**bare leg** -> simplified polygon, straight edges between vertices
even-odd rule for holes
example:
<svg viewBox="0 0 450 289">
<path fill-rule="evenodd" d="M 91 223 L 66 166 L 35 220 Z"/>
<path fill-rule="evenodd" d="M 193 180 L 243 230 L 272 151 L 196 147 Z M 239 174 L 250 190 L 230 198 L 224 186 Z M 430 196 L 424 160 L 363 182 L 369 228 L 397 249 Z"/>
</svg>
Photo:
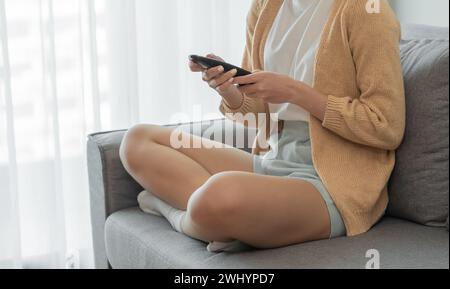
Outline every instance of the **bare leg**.
<svg viewBox="0 0 450 289">
<path fill-rule="evenodd" d="M 251 173 L 233 172 L 225 172 L 214 176 L 191 197 L 186 217 L 183 222 L 183 231 L 192 237 L 203 240 L 227 242 L 231 240 L 238 240 L 259 248 L 272 248 L 290 245 L 308 241 L 328 238 L 331 230 L 328 210 L 322 197 L 315 187 L 309 183 L 295 179 L 256 175 Z"/>
<path fill-rule="evenodd" d="M 128 172 L 147 190 L 151 192 L 172 206 L 181 210 L 186 210 L 190 196 L 213 175 L 225 171 L 232 171 L 253 172 L 253 167 L 252 155 L 232 147 L 213 149 L 202 148 L 198 149 L 191 148 L 173 149 L 170 144 L 170 137 L 173 129 L 152 125 L 138 125 L 129 131 L 123 141 L 120 152 L 122 161 Z M 200 137 L 185 135 L 192 140 L 200 141 Z M 203 139 L 202 141 L 212 145 L 212 141 Z"/>
<path fill-rule="evenodd" d="M 184 149 L 176 150 L 170 147 L 171 129 L 148 125 L 134 127 L 127 135 L 121 148 L 121 158 L 128 172 L 144 187 L 172 206 L 188 212 L 182 221 L 183 232 L 192 237 L 200 240 L 228 242 L 236 239 L 259 248 L 270 248 L 299 243 L 311 240 L 327 238 L 331 231 L 328 210 L 319 192 L 309 183 L 293 179 L 257 175 L 253 174 L 252 155 L 233 148 L 221 149 Z"/>
</svg>

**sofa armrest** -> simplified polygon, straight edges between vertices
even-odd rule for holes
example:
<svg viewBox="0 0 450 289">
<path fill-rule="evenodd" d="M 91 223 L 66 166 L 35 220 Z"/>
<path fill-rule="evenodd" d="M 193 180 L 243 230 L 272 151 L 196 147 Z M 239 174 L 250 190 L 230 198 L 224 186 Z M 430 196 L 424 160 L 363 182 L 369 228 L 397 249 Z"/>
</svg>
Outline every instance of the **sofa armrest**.
<svg viewBox="0 0 450 289">
<path fill-rule="evenodd" d="M 122 130 L 92 134 L 88 138 L 87 152 L 91 207 L 91 217 L 96 268 L 108 268 L 104 239 L 104 225 L 107 218 L 112 214 L 117 211 L 131 207 L 137 206 L 137 196 L 143 189 L 125 170 L 120 160 L 119 153 L 119 148 L 126 131 Z M 246 140 L 242 149 L 250 151 L 252 137 L 255 135 L 255 131 L 246 129 L 240 125 L 221 119 L 219 120 L 186 124 L 182 125 L 183 130 L 187 130 L 197 135 L 203 135 L 207 132 L 210 133 L 213 127 L 215 133 L 212 137 L 220 135 L 224 142 L 230 145 L 236 146 L 234 137 L 228 137 L 239 131 L 244 133 Z"/>
</svg>

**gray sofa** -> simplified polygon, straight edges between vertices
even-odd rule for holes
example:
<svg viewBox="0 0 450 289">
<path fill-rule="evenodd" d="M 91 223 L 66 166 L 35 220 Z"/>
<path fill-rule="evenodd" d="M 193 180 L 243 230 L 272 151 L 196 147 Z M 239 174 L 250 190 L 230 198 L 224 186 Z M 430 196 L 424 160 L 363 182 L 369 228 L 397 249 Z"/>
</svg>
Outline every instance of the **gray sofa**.
<svg viewBox="0 0 450 289">
<path fill-rule="evenodd" d="M 367 251 L 375 248 L 380 254 L 381 268 L 449 268 L 448 197 L 448 164 L 449 160 L 448 119 L 448 29 L 413 25 L 403 26 L 402 59 L 404 67 L 408 117 L 405 141 L 398 151 L 398 163 L 390 184 L 391 202 L 386 215 L 370 232 L 356 237 L 319 241 L 271 250 L 249 250 L 237 253 L 226 253 L 214 254 L 207 252 L 204 244 L 173 231 L 165 219 L 145 214 L 138 209 L 136 197 L 142 189 L 125 171 L 119 159 L 119 147 L 125 131 L 104 132 L 90 135 L 88 142 L 88 165 L 90 182 L 92 222 L 96 267 L 101 268 L 231 268 L 364 268 L 369 260 L 366 255 Z M 227 123 L 226 129 L 244 129 L 224 120 L 215 121 Z M 202 123 L 203 131 L 211 124 Z"/>
</svg>

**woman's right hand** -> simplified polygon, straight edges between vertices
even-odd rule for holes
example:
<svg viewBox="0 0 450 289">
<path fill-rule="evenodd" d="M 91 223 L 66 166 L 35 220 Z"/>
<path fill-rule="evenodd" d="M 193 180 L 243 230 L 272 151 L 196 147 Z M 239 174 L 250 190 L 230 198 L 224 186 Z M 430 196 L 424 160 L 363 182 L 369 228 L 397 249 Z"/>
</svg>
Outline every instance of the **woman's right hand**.
<svg viewBox="0 0 450 289">
<path fill-rule="evenodd" d="M 205 69 L 199 65 L 189 60 L 189 66 L 192 72 L 202 72 L 202 78 L 208 85 L 219 93 L 224 99 L 229 106 L 233 108 L 237 108 L 241 106 L 243 99 L 243 95 L 236 86 L 232 83 L 235 76 L 237 72 L 235 69 L 224 73 L 224 69 L 222 66 L 214 67 L 210 69 Z M 210 53 L 207 57 L 223 62 L 225 61 L 221 58 Z"/>
</svg>

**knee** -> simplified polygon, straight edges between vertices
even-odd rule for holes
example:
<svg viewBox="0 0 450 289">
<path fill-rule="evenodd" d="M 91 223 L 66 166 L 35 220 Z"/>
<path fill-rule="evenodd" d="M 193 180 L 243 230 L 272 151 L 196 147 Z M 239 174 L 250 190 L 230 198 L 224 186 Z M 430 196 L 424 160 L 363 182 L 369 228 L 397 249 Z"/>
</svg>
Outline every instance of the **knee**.
<svg viewBox="0 0 450 289">
<path fill-rule="evenodd" d="M 231 225 L 243 208 L 241 208 L 241 203 L 239 200 L 239 196 L 242 191 L 235 177 L 234 173 L 228 172 L 230 173 L 220 173 L 213 176 L 198 190 L 192 195 L 188 205 L 188 211 L 193 222 L 204 229 L 220 227 L 222 229 L 226 229 L 226 226 Z"/>
<path fill-rule="evenodd" d="M 139 168 L 142 163 L 142 155 L 145 151 L 146 147 L 152 142 L 154 142 L 154 136 L 156 132 L 157 126 L 151 125 L 140 124 L 135 126 L 128 130 L 124 137 L 120 146 L 120 150 L 119 152 L 121 161 L 124 166 L 128 171 L 132 171 Z"/>
</svg>

